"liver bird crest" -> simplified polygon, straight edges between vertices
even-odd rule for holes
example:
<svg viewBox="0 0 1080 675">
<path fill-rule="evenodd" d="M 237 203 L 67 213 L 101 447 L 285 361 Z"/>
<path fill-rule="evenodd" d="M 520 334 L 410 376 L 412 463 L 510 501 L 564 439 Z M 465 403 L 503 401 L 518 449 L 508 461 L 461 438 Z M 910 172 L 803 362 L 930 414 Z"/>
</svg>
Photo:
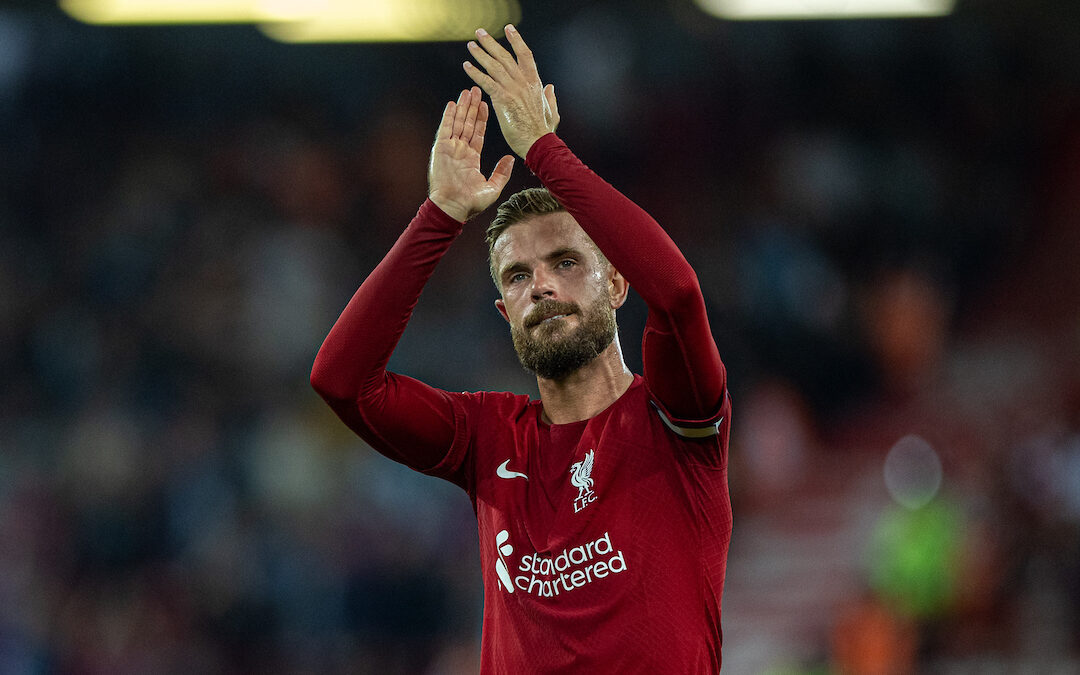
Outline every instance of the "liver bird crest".
<svg viewBox="0 0 1080 675">
<path fill-rule="evenodd" d="M 575 512 L 579 511 L 589 503 L 596 499 L 592 489 L 594 482 L 591 476 L 594 460 L 594 450 L 590 450 L 582 461 L 576 462 L 572 465 L 570 470 L 571 476 L 570 481 L 572 485 L 578 488 L 579 492 L 575 502 Z"/>
</svg>

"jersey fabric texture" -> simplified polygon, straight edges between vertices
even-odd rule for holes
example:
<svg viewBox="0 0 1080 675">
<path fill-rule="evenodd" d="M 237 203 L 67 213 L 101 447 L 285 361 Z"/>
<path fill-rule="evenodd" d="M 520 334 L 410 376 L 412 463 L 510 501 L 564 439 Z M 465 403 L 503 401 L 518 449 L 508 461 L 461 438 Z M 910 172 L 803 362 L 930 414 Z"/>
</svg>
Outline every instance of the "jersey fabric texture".
<svg viewBox="0 0 1080 675">
<path fill-rule="evenodd" d="M 645 301 L 649 311 L 643 342 L 644 371 L 621 397 L 593 418 L 568 424 L 546 424 L 541 416 L 543 402 L 508 393 L 451 393 L 385 370 L 388 361 L 436 264 L 463 228 L 428 200 L 394 246 L 358 290 L 324 342 L 312 372 L 312 383 L 345 423 L 382 454 L 422 472 L 454 482 L 467 492 L 476 511 L 485 599 L 481 659 L 481 673 L 585 672 L 712 673 L 721 665 L 721 599 L 732 520 L 726 478 L 730 412 L 725 370 L 713 342 L 697 277 L 674 244 L 651 217 L 582 164 L 554 133 L 535 142 L 525 161 Z"/>
<path fill-rule="evenodd" d="M 472 499 L 478 521 L 485 596 L 481 673 L 567 672 L 658 673 L 710 673 L 720 669 L 720 604 L 731 521 L 721 435 L 694 440 L 680 437 L 665 425 L 641 376 L 628 391 L 606 410 L 586 421 L 562 425 L 544 424 L 539 403 L 518 395 L 486 393 L 453 397 L 468 428 L 443 462 L 428 472 L 463 484 Z M 727 435 L 726 417 L 720 431 Z"/>
</svg>

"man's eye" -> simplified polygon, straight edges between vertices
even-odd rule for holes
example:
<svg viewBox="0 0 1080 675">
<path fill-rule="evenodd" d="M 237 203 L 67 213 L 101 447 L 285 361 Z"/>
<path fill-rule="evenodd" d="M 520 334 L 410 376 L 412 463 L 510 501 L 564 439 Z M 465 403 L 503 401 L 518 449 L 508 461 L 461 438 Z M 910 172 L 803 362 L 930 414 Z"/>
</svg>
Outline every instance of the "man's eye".
<svg viewBox="0 0 1080 675">
<path fill-rule="evenodd" d="M 520 272 L 512 275 L 509 280 L 512 283 L 516 283 L 525 280 L 527 276 L 525 273 L 520 273 Z"/>
<path fill-rule="evenodd" d="M 561 268 L 568 268 L 572 267 L 577 263 L 573 260 L 569 259 L 566 259 L 559 262 L 558 265 Z"/>
</svg>

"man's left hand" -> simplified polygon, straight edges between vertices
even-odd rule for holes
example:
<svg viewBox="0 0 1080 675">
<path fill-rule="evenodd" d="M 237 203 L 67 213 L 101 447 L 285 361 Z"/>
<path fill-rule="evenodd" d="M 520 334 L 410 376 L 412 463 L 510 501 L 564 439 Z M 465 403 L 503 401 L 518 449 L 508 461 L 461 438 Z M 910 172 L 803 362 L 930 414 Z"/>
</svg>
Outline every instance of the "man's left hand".
<svg viewBox="0 0 1080 675">
<path fill-rule="evenodd" d="M 557 128 L 559 116 L 553 85 L 542 85 L 531 51 L 512 24 L 504 29 L 514 55 L 500 45 L 492 36 L 482 29 L 476 30 L 477 41 L 470 41 L 467 46 L 480 68 L 467 60 L 464 64 L 465 73 L 490 96 L 503 135 L 507 143 L 516 154 L 523 158 L 536 140 Z"/>
</svg>

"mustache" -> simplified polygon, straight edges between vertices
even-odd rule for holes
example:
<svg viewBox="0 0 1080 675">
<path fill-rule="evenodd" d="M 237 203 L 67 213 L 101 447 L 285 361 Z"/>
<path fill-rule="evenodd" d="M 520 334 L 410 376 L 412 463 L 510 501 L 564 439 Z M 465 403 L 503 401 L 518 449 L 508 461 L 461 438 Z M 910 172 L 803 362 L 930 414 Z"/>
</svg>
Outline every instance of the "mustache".
<svg viewBox="0 0 1080 675">
<path fill-rule="evenodd" d="M 554 300 L 540 300 L 526 316 L 523 321 L 524 328 L 530 328 L 540 323 L 547 318 L 561 314 L 571 314 L 578 313 L 580 309 L 577 304 L 568 302 L 562 302 Z"/>
</svg>

